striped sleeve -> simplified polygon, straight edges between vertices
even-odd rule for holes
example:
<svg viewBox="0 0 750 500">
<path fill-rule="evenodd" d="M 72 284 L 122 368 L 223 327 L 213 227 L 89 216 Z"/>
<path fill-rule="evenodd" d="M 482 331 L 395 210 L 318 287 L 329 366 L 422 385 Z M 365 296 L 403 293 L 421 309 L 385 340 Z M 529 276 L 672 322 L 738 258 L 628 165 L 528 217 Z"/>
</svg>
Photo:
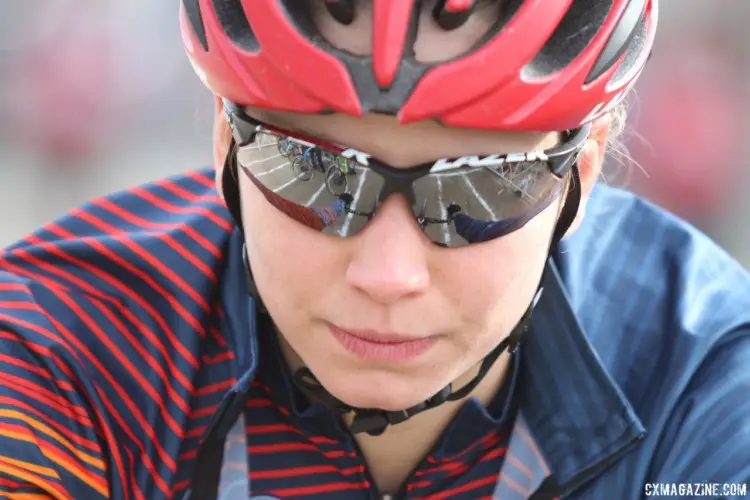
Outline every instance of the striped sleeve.
<svg viewBox="0 0 750 500">
<path fill-rule="evenodd" d="M 95 425 L 80 394 L 77 382 L 69 363 L 63 361 L 55 349 L 36 342 L 31 336 L 9 327 L 6 321 L 0 321 L 0 498 L 19 499 L 95 499 L 108 497 L 107 468 L 104 461 Z"/>
<path fill-rule="evenodd" d="M 715 483 L 713 498 L 750 498 L 750 326 L 725 337 L 720 346 L 713 349 L 695 376 L 672 415 L 668 426 L 663 433 L 663 443 L 653 462 L 658 469 L 648 482 L 663 483 Z"/>
</svg>

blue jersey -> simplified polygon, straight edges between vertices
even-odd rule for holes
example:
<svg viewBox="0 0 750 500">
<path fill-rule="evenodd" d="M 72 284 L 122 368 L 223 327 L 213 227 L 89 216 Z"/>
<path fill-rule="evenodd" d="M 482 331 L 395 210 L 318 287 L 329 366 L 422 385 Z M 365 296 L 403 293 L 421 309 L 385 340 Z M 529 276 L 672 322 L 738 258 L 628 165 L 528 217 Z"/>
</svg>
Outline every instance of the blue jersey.
<svg viewBox="0 0 750 500">
<path fill-rule="evenodd" d="M 324 410 L 298 405 L 285 377 L 274 377 L 274 342 L 248 296 L 242 270 L 241 239 L 215 190 L 212 171 L 206 170 L 150 184 L 94 201 L 33 233 L 0 254 L 0 498 L 145 499 L 183 498 L 189 491 L 210 437 L 228 438 L 223 475 L 241 477 L 239 497 L 295 498 L 373 498 L 374 490 L 358 451 Z M 750 278 L 738 264 L 694 229 L 629 194 L 597 186 L 580 230 L 564 242 L 550 263 L 530 334 L 524 338 L 513 365 L 513 385 L 486 409 L 470 400 L 441 437 L 438 445 L 406 482 L 401 498 L 501 498 L 640 499 L 661 492 L 744 499 L 750 479 Z"/>
</svg>

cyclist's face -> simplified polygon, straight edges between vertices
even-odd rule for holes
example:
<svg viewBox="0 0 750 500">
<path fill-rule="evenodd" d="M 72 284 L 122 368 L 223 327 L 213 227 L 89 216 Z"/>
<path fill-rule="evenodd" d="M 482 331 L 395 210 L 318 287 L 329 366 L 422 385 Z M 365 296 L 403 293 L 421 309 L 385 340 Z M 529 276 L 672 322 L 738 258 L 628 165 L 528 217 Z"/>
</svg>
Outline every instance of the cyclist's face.
<svg viewBox="0 0 750 500">
<path fill-rule="evenodd" d="M 313 230 L 279 211 L 246 176 L 240 175 L 249 256 L 258 287 L 268 308 L 288 344 L 320 379 L 330 392 L 350 404 L 364 407 L 403 408 L 424 399 L 475 366 L 515 325 L 535 291 L 560 206 L 556 202 L 521 229 L 496 240 L 453 249 L 440 248 L 424 235 L 406 201 L 398 195 L 386 199 L 366 228 L 352 238 L 335 238 Z M 403 127 L 390 117 L 303 116 L 249 110 L 258 120 L 356 148 L 402 168 L 442 157 L 456 157 L 472 153 L 504 153 L 548 148 L 557 142 L 557 134 L 482 132 L 444 128 L 432 122 Z M 415 337 L 431 337 L 435 344 L 419 356 L 405 361 L 364 360 L 349 352 L 330 330 L 331 324 L 350 330 L 369 330 Z"/>
<path fill-rule="evenodd" d="M 404 199 L 394 196 L 385 200 L 370 223 L 354 237 L 342 239 L 321 234 L 278 211 L 246 176 L 239 175 L 248 251 L 256 282 L 268 308 L 280 330 L 293 363 L 305 363 L 333 395 L 354 406 L 400 409 L 416 404 L 473 369 L 518 321 L 536 290 L 560 204 L 552 204 L 521 229 L 496 240 L 454 249 L 439 248 L 425 236 Z M 441 158 L 538 150 L 556 145 L 559 134 L 492 132 L 445 128 L 431 121 L 403 127 L 390 117 L 369 115 L 359 119 L 341 115 L 312 116 L 248 109 L 248 113 L 260 121 L 306 136 L 357 149 L 401 169 Z M 471 23 L 447 36 L 425 15 L 417 47 L 419 58 L 437 60 L 455 56 L 468 49 L 491 24 L 492 16 L 476 17 Z M 430 338 L 429 342 L 413 344 L 412 352 L 429 343 L 428 348 L 417 356 L 409 356 L 408 349 L 390 349 L 402 359 L 374 359 L 389 349 L 352 354 L 364 344 L 349 345 L 350 351 L 331 330 L 331 324 L 347 330 L 365 330 L 407 337 Z M 330 41 L 353 52 L 367 52 L 369 45 L 369 20 L 360 17 L 361 25 L 346 27 L 330 23 L 324 15 L 318 20 Z M 596 177 L 596 172 L 589 169 L 583 175 Z M 439 32 L 440 43 L 433 41 Z"/>
</svg>

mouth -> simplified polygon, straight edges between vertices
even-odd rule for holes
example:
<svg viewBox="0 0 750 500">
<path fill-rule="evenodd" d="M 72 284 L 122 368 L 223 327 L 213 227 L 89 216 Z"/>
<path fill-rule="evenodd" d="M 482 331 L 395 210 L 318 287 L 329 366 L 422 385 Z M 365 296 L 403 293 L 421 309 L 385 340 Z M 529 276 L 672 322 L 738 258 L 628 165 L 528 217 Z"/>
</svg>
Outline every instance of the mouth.
<svg viewBox="0 0 750 500">
<path fill-rule="evenodd" d="M 333 336 L 349 353 L 362 360 L 395 363 L 406 363 L 417 358 L 431 348 L 438 340 L 437 336 L 417 337 L 389 332 L 382 332 L 371 330 L 347 330 L 329 323 L 329 328 Z"/>
</svg>

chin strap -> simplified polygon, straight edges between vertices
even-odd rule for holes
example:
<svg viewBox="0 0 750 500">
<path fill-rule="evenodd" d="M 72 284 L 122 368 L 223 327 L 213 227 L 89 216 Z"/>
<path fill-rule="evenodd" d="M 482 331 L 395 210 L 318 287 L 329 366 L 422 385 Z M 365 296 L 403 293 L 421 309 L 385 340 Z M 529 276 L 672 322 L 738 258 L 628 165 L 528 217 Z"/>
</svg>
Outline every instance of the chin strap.
<svg viewBox="0 0 750 500">
<path fill-rule="evenodd" d="M 542 292 L 540 288 L 522 318 L 512 332 L 485 357 L 476 376 L 468 383 L 460 389 L 453 392 L 452 384 L 448 384 L 439 392 L 428 399 L 406 410 L 392 411 L 377 409 L 363 409 L 351 407 L 331 395 L 322 385 L 308 368 L 304 367 L 296 371 L 293 378 L 295 384 L 310 398 L 321 403 L 329 409 L 339 414 L 354 413 L 354 419 L 350 427 L 350 431 L 355 434 L 364 432 L 373 436 L 381 435 L 389 425 L 394 425 L 405 421 L 417 414 L 436 407 L 447 401 L 456 401 L 468 396 L 477 386 L 485 376 L 499 356 L 507 349 L 509 353 L 515 352 L 524 334 L 529 330 L 532 311 Z"/>
</svg>

